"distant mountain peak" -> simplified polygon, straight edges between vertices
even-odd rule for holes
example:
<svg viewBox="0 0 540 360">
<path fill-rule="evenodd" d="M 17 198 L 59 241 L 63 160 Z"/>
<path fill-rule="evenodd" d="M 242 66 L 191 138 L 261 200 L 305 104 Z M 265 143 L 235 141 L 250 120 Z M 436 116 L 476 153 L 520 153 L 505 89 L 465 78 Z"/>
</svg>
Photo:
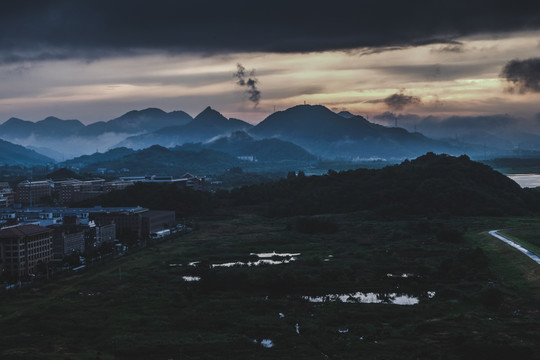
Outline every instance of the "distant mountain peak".
<svg viewBox="0 0 540 360">
<path fill-rule="evenodd" d="M 146 108 L 148 109 L 138 110 L 132 110 L 122 115 L 118 118 L 116 119 L 132 119 L 134 120 L 142 116 L 162 116 L 167 114 L 166 112 L 158 108 Z"/>
<path fill-rule="evenodd" d="M 214 109 L 210 106 L 207 106 L 203 111 L 196 116 L 196 118 L 202 115 L 215 114 L 219 114 L 221 115 L 218 111 Z"/>
<path fill-rule="evenodd" d="M 146 149 L 142 149 L 144 150 L 153 151 L 158 151 L 167 152 L 171 151 L 167 148 L 157 144 L 151 146 Z"/>
<path fill-rule="evenodd" d="M 26 123 L 32 123 L 31 121 L 23 120 L 19 118 L 13 117 L 10 118 L 2 124 L 5 125 L 10 125 Z"/>
<path fill-rule="evenodd" d="M 48 116 L 48 117 L 35 123 L 36 125 L 41 126 L 59 126 L 57 125 L 67 126 L 65 125 L 80 127 L 80 128 L 85 127 L 79 120 L 64 120 L 57 117 L 52 116 Z"/>
<path fill-rule="evenodd" d="M 200 121 L 216 123 L 219 122 L 228 121 L 228 119 L 222 115 L 222 114 L 208 106 L 207 108 L 200 113 L 194 118 L 194 122 L 202 122 Z"/>
<path fill-rule="evenodd" d="M 61 119 L 53 116 L 49 116 L 44 119 L 40 121 L 42 122 L 47 121 L 49 122 L 50 121 L 61 121 Z"/>
</svg>

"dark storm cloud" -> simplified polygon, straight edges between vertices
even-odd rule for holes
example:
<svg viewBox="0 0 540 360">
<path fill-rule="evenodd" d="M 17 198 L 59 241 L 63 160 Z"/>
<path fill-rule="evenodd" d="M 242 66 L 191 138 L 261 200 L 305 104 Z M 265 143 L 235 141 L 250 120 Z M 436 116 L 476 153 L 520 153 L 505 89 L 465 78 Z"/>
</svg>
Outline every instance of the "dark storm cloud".
<svg viewBox="0 0 540 360">
<path fill-rule="evenodd" d="M 337 0 L 330 4 L 326 1 L 294 2 L 281 0 L 258 2 L 255 8 L 252 1 L 242 0 L 231 2 L 219 0 L 180 1 L 164 0 L 115 0 L 55 0 L 43 1 L 19 0 L 4 3 L 0 15 L 0 58 L 5 62 L 30 57 L 36 60 L 72 57 L 90 58 L 124 54 L 128 50 L 146 50 L 173 53 L 189 51 L 209 54 L 246 51 L 279 52 L 305 52 L 314 51 L 402 47 L 426 44 L 455 44 L 456 39 L 468 35 L 500 33 L 540 28 L 540 2 L 518 0 L 509 5 L 505 2 L 483 0 L 442 2 L 429 0 L 404 1 L 400 0 L 377 1 Z"/>
<path fill-rule="evenodd" d="M 404 94 L 404 90 L 400 90 L 400 92 L 391 95 L 384 99 L 384 103 L 392 110 L 401 110 L 407 106 L 412 105 L 421 104 L 421 99 L 416 96 L 408 95 Z"/>
<path fill-rule="evenodd" d="M 233 73 L 233 77 L 237 79 L 236 84 L 242 87 L 247 87 L 246 93 L 247 92 L 249 96 L 249 100 L 253 102 L 256 107 L 258 105 L 261 97 L 261 92 L 258 90 L 257 85 L 258 81 L 255 77 L 255 70 L 253 70 L 248 74 L 245 68 L 241 64 L 237 64 L 237 72 Z"/>
<path fill-rule="evenodd" d="M 416 96 L 410 95 L 405 95 L 405 89 L 401 89 L 398 93 L 393 94 L 383 99 L 368 100 L 367 103 L 385 103 L 391 110 L 396 111 L 401 110 L 410 105 L 416 105 L 421 103 L 421 98 Z"/>
<path fill-rule="evenodd" d="M 522 94 L 529 92 L 537 93 L 540 92 L 540 58 L 529 58 L 531 59 L 521 60 L 516 59 L 509 62 L 504 66 L 500 74 L 501 77 L 510 83 L 510 84 L 506 91 L 515 92 Z"/>
</svg>

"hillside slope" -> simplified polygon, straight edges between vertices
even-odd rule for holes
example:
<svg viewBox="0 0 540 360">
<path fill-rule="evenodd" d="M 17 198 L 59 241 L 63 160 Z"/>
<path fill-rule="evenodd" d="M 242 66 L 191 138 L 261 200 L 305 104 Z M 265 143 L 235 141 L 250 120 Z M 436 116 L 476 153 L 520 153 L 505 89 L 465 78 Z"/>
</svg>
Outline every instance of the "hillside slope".
<svg viewBox="0 0 540 360">
<path fill-rule="evenodd" d="M 0 165 L 21 165 L 25 166 L 40 165 L 44 165 L 48 163 L 52 163 L 55 161 L 32 150 L 30 150 L 20 145 L 13 144 L 7 141 L 0 139 Z"/>
<path fill-rule="evenodd" d="M 472 161 L 466 156 L 455 157 L 429 153 L 414 160 L 376 170 L 362 169 L 340 172 L 331 171 L 326 175 L 309 177 L 301 176 L 291 176 L 278 182 L 236 189 L 230 195 L 240 204 L 264 204 L 266 215 L 281 216 L 303 214 L 341 213 L 353 211 L 368 211 L 373 214 L 391 217 L 406 217 L 410 215 L 518 215 L 540 210 L 540 195 L 522 188 L 512 180 L 486 165 Z"/>
</svg>

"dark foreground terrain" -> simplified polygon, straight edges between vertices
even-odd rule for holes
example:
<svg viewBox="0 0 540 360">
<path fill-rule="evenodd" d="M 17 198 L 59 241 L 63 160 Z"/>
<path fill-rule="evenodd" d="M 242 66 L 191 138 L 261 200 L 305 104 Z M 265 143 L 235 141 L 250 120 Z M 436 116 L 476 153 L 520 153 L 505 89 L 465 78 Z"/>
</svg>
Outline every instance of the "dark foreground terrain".
<svg viewBox="0 0 540 360">
<path fill-rule="evenodd" d="M 5 359 L 198 359 L 248 358 L 333 359 L 472 359 L 511 357 L 537 360 L 539 347 L 540 269 L 536 263 L 487 234 L 486 230 L 497 228 L 530 228 L 540 225 L 540 220 L 529 218 L 456 218 L 449 220 L 359 221 L 355 213 L 312 218 L 294 217 L 274 220 L 237 212 L 224 217 L 199 222 L 198 231 L 160 244 L 90 271 L 10 295 L 1 300 L 0 325 L 0 358 Z M 344 301 L 310 302 L 308 298 L 332 294 L 357 294 L 377 293 L 379 303 L 365 303 L 345 297 Z M 225 267 L 212 265 L 236 262 L 255 262 L 262 259 L 273 259 L 277 264 Z M 286 257 L 260 258 L 249 253 L 271 253 L 290 253 Z M 200 281 L 185 281 L 182 276 L 194 277 L 200 277 Z M 409 305 L 392 304 L 400 299 Z"/>
</svg>

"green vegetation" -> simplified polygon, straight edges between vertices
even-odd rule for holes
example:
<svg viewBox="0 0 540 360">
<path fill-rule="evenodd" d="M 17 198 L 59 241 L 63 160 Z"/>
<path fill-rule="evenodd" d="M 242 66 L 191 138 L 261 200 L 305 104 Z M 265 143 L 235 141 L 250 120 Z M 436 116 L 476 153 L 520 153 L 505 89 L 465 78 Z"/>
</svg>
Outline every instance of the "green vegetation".
<svg viewBox="0 0 540 360">
<path fill-rule="evenodd" d="M 0 357 L 4 359 L 140 359 L 155 358 L 220 359 L 224 357 L 271 359 L 354 358 L 407 359 L 467 359 L 514 355 L 524 359 L 537 359 L 539 328 L 536 307 L 540 294 L 537 266 L 499 241 L 486 237 L 482 231 L 497 225 L 509 226 L 512 222 L 501 218 L 455 218 L 450 220 L 360 221 L 355 213 L 325 217 L 325 221 L 335 224 L 339 230 L 332 233 L 305 234 L 289 227 L 299 218 L 273 220 L 245 214 L 239 209 L 226 218 L 200 222 L 200 230 L 123 258 L 95 270 L 55 281 L 47 285 L 13 294 L 3 299 L 0 321 Z M 410 306 L 330 302 L 310 303 L 302 296 L 363 292 L 410 294 L 419 298 L 419 304 Z M 297 260 L 287 264 L 252 267 L 210 267 L 211 264 L 256 260 L 249 253 L 301 253 Z M 439 240 L 437 233 L 456 226 L 468 232 L 458 234 L 458 243 Z M 263 339 L 273 340 L 274 348 L 264 348 L 258 343 Z M 181 276 L 200 276 L 200 282 L 185 282 Z M 539 224 L 537 219 L 521 219 L 530 224 Z M 197 267 L 187 265 L 199 260 Z"/>
<path fill-rule="evenodd" d="M 367 216 L 374 218 L 401 218 L 413 215 L 466 215 L 521 215 L 540 210 L 540 193 L 520 188 L 514 181 L 484 165 L 472 161 L 466 156 L 454 157 L 429 153 L 414 160 L 381 169 L 361 169 L 339 172 L 329 171 L 327 175 L 310 177 L 302 176 L 292 177 L 276 182 L 251 186 L 233 190 L 230 197 L 238 204 L 259 206 L 264 215 L 277 217 L 284 216 L 365 211 Z"/>
<path fill-rule="evenodd" d="M 540 228 L 520 228 L 516 229 L 507 229 L 500 232 L 517 243 L 520 244 L 535 253 L 540 255 Z"/>
<path fill-rule="evenodd" d="M 251 172 L 285 172 L 292 169 L 306 168 L 315 162 L 315 157 L 299 147 L 276 139 L 241 143 L 241 148 L 235 149 L 235 143 L 225 143 L 226 147 L 219 146 L 219 142 L 214 146 L 199 144 L 186 144 L 169 149 L 158 145 L 154 145 L 144 149 L 136 151 L 125 148 L 119 148 L 110 150 L 105 153 L 98 153 L 83 156 L 63 162 L 60 166 L 79 169 L 79 171 L 97 174 L 98 168 L 107 169 L 107 174 L 112 175 L 170 174 L 178 177 L 188 172 L 200 175 L 220 174 L 234 167 L 241 167 Z M 253 156 L 255 161 L 241 160 L 237 156 Z"/>
<path fill-rule="evenodd" d="M 53 162 L 53 160 L 32 150 L 26 148 L 20 145 L 14 144 L 4 140 L 0 139 L 0 165 L 6 165 L 8 164 L 13 165 L 32 166 L 45 165 Z"/>
</svg>

